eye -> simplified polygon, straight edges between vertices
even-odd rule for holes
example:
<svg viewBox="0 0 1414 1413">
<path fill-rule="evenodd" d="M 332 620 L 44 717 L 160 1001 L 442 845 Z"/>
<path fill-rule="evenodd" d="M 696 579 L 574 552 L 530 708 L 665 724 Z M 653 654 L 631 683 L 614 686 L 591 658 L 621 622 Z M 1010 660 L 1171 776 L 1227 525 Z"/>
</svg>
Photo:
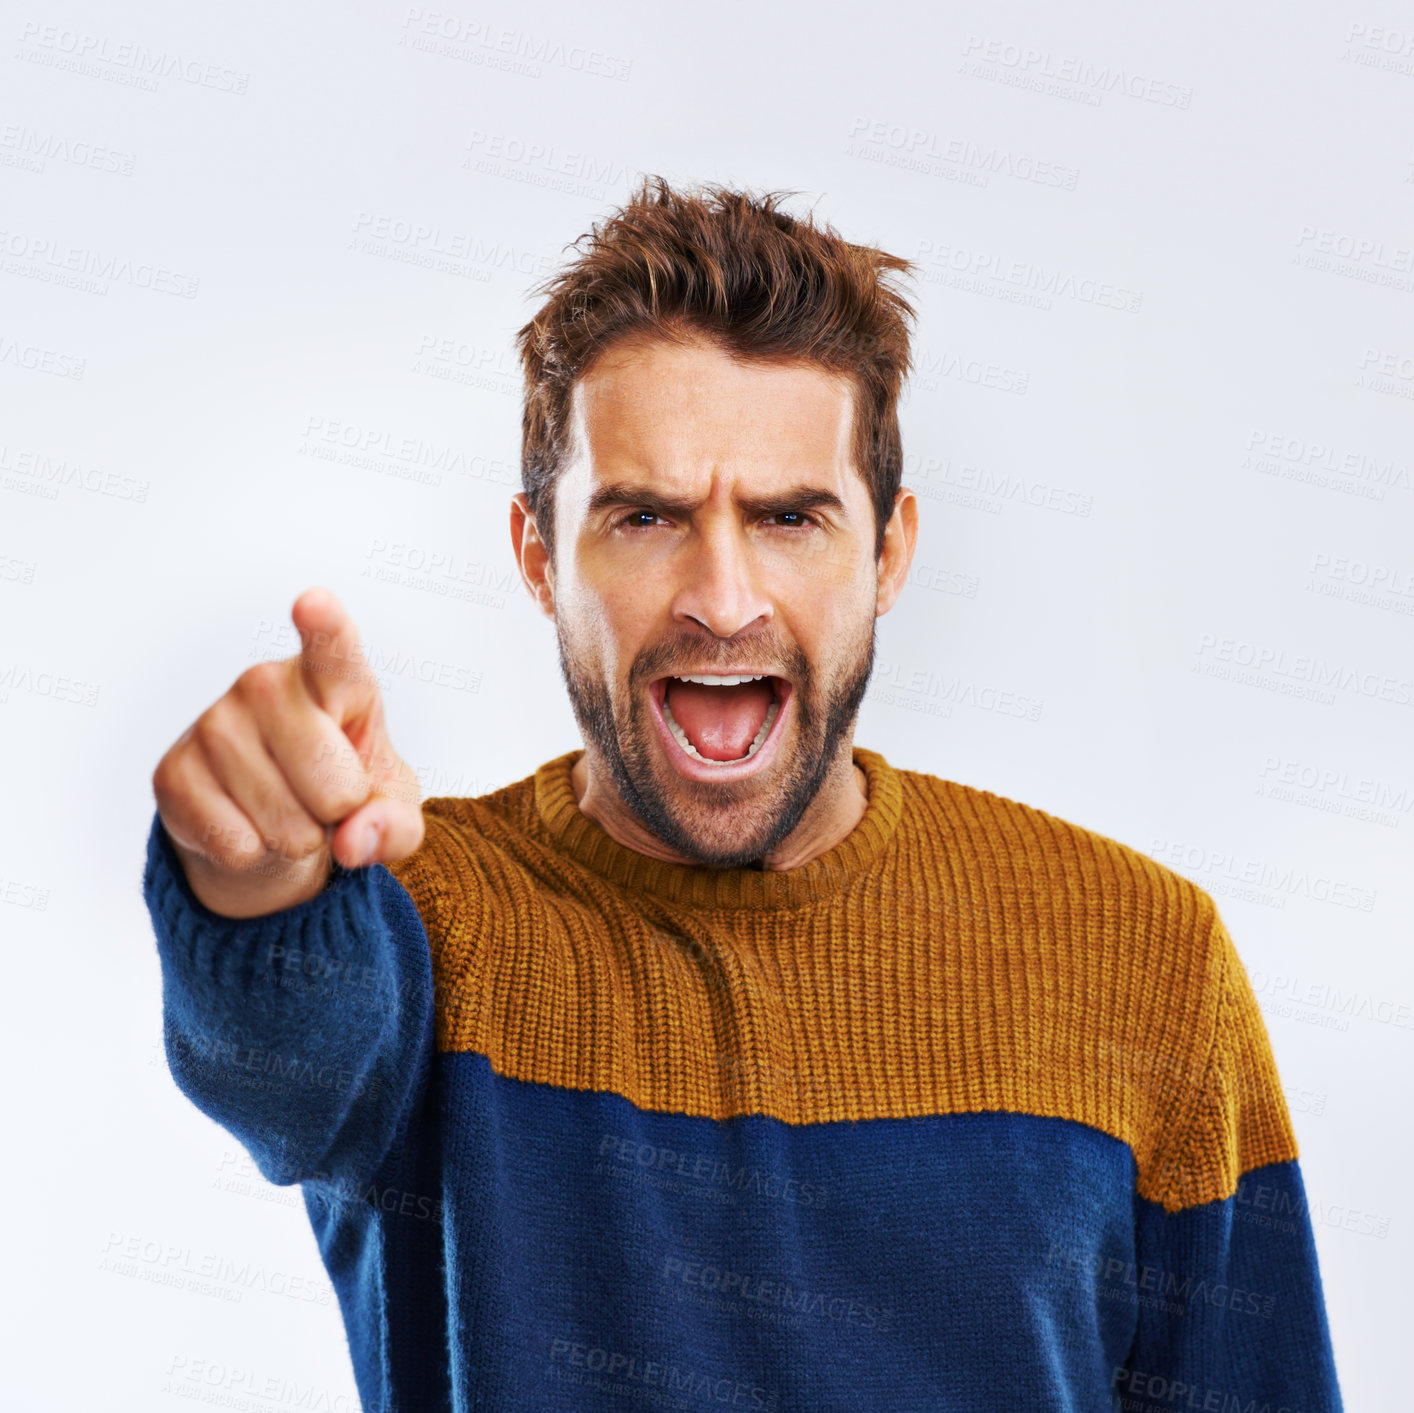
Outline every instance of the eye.
<svg viewBox="0 0 1414 1413">
<path fill-rule="evenodd" d="M 803 528 L 819 524 L 814 517 L 805 512 L 789 510 L 775 513 L 777 514 L 771 518 L 794 517 L 798 524 L 792 524 L 785 527 L 790 529 Z"/>
<path fill-rule="evenodd" d="M 647 517 L 651 519 L 659 518 L 656 512 L 645 508 L 641 508 L 630 511 L 616 522 L 616 527 L 632 529 L 644 529 L 651 528 L 647 525 L 629 523 L 640 517 Z"/>
</svg>

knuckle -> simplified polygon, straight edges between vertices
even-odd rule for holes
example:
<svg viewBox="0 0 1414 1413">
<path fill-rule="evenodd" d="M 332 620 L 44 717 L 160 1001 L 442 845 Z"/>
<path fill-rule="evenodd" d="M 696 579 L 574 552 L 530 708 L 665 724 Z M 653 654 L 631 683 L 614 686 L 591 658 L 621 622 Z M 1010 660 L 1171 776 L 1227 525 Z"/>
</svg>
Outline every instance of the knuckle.
<svg viewBox="0 0 1414 1413">
<path fill-rule="evenodd" d="M 253 783 L 250 813 L 262 832 L 263 844 L 267 851 L 288 856 L 297 848 L 297 842 L 308 835 L 307 824 L 313 826 L 313 821 L 308 821 L 302 808 L 289 797 L 281 782 L 261 779 Z"/>
<path fill-rule="evenodd" d="M 302 809 L 291 808 L 280 812 L 271 827 L 271 837 L 266 841 L 269 848 L 287 859 L 304 859 L 324 844 L 324 831 L 321 825 Z"/>
<path fill-rule="evenodd" d="M 153 772 L 152 781 L 153 792 L 159 801 L 173 799 L 179 792 L 179 767 L 177 761 L 176 749 L 169 751 L 161 758 Z"/>
<path fill-rule="evenodd" d="M 200 850 L 208 860 L 232 872 L 242 873 L 254 867 L 264 859 L 266 854 L 265 842 L 256 831 L 248 826 L 220 826 L 208 822 L 200 841 Z"/>
<path fill-rule="evenodd" d="M 312 856 L 326 845 L 326 832 L 313 818 L 306 822 L 292 827 L 287 838 L 287 852 L 290 857 L 302 860 Z"/>
<path fill-rule="evenodd" d="M 320 751 L 307 776 L 308 793 L 311 811 L 321 822 L 328 823 L 340 820 L 364 802 L 369 793 L 368 776 L 351 745 L 347 750 Z"/>
<path fill-rule="evenodd" d="M 170 749 L 161 759 L 153 772 L 152 783 L 154 794 L 159 804 L 166 806 L 188 804 L 194 793 L 192 752 L 185 737 L 180 744 Z"/>
<path fill-rule="evenodd" d="M 321 782 L 315 793 L 315 816 L 327 824 L 341 821 L 364 803 L 368 797 L 368 792 L 351 779 L 340 782 Z"/>
<path fill-rule="evenodd" d="M 237 873 L 244 873 L 251 870 L 265 858 L 264 848 L 256 849 L 252 833 L 246 832 L 237 837 L 228 848 L 224 848 L 217 856 L 219 862 L 228 869 Z"/>
<path fill-rule="evenodd" d="M 251 666 L 241 673 L 232 690 L 252 704 L 269 705 L 279 699 L 282 693 L 286 675 L 283 663 L 272 661 L 262 661 Z"/>
<path fill-rule="evenodd" d="M 192 729 L 193 736 L 199 745 L 204 749 L 213 745 L 220 746 L 231 740 L 234 724 L 234 709 L 228 697 L 223 697 L 206 709 L 197 719 Z"/>
</svg>

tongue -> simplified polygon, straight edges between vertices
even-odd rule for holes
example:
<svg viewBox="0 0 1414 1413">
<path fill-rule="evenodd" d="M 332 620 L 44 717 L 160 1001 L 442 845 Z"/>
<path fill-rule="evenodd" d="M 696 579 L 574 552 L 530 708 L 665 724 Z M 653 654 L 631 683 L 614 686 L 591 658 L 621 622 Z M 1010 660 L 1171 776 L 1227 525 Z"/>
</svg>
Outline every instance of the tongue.
<svg viewBox="0 0 1414 1413">
<path fill-rule="evenodd" d="M 722 761 L 738 759 L 744 755 L 761 726 L 773 697 L 770 680 L 764 679 L 729 687 L 683 682 L 675 679 L 668 682 L 665 699 L 672 715 L 698 753 L 709 759 Z"/>
</svg>

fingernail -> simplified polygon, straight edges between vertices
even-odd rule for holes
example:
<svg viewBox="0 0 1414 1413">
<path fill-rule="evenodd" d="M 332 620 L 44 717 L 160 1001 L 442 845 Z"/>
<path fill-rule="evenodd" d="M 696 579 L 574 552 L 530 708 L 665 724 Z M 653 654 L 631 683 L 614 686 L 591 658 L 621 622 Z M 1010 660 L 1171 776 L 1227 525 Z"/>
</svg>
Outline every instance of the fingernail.
<svg viewBox="0 0 1414 1413">
<path fill-rule="evenodd" d="M 361 842 L 360 857 L 361 865 L 365 866 L 375 858 L 379 849 L 381 832 L 378 824 L 368 824 L 361 834 Z"/>
</svg>

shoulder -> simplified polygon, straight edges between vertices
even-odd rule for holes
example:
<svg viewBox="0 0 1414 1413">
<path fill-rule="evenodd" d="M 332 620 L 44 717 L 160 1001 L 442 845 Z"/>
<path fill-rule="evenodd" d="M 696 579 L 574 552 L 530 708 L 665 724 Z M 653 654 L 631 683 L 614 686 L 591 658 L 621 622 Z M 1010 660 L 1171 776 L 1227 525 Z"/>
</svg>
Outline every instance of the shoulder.
<svg viewBox="0 0 1414 1413">
<path fill-rule="evenodd" d="M 1204 888 L 1135 845 L 1041 807 L 977 786 L 919 771 L 899 770 L 903 789 L 903 811 L 907 826 L 925 847 L 942 851 L 980 885 L 1026 892 L 1055 909 L 1077 914 L 1089 924 L 1106 925 L 1135 940 L 1146 931 L 1152 940 L 1183 948 L 1205 969 L 1220 962 L 1212 935 L 1218 920 L 1217 903 Z"/>
<path fill-rule="evenodd" d="M 932 860 L 932 886 L 942 892 L 946 945 L 985 962 L 992 986 L 1008 989 L 1009 1013 L 1045 1039 L 1047 1073 L 1067 1093 L 1066 1111 L 1126 1139 L 1135 1153 L 1140 1193 L 1170 1205 L 1187 1205 L 1231 1192 L 1237 1173 L 1294 1151 L 1265 1029 L 1240 956 L 1214 899 L 1205 889 L 1132 844 L 1050 811 L 985 789 L 915 771 L 901 771 L 909 854 Z"/>
</svg>

